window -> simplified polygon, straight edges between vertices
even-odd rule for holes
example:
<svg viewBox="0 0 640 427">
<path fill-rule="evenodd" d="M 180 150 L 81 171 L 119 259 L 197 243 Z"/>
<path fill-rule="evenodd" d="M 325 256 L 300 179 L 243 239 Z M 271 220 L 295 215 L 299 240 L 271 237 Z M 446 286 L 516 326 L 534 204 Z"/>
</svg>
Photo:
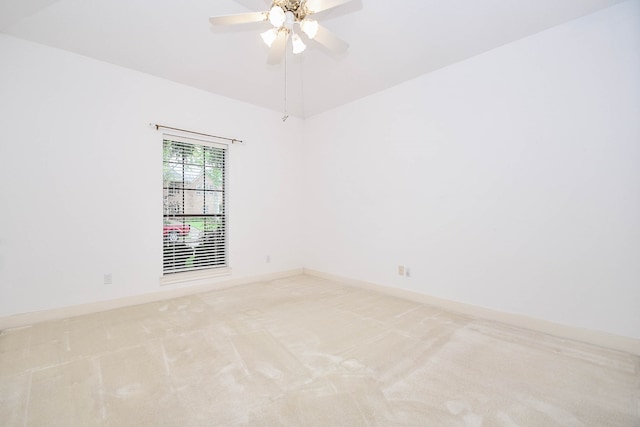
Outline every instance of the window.
<svg viewBox="0 0 640 427">
<path fill-rule="evenodd" d="M 227 145 L 165 135 L 163 145 L 163 277 L 177 273 L 209 269 L 219 269 L 228 267 L 227 254 L 226 180 L 226 165 Z"/>
</svg>

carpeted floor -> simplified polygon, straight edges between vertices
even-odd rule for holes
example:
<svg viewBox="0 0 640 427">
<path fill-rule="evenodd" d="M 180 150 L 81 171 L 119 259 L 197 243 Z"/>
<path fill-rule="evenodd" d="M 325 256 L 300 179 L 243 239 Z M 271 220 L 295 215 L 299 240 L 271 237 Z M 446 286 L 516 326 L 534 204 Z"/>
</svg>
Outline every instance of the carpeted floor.
<svg viewBox="0 0 640 427">
<path fill-rule="evenodd" d="M 450 426 L 640 426 L 640 357 L 458 315 L 432 307 L 307 276 L 256 284 L 5 331 L 0 336 L 0 426 L 136 426 L 199 426 L 238 425 L 265 426 L 369 426 L 382 425 Z"/>
</svg>

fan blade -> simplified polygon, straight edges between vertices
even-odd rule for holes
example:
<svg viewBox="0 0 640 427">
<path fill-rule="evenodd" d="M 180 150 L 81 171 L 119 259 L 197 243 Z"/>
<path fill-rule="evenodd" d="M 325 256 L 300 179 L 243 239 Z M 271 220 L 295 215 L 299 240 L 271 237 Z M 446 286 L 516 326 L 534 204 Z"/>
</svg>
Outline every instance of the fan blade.
<svg viewBox="0 0 640 427">
<path fill-rule="evenodd" d="M 306 5 L 310 13 L 316 13 L 320 12 L 337 7 L 350 2 L 351 0 L 307 0 Z"/>
<path fill-rule="evenodd" d="M 286 47 L 287 32 L 281 31 L 278 35 L 276 39 L 271 46 L 270 49 L 267 61 L 268 65 L 276 65 L 280 63 L 285 53 Z"/>
<path fill-rule="evenodd" d="M 271 0 L 235 0 L 235 1 L 250 10 L 259 10 L 271 6 Z"/>
<path fill-rule="evenodd" d="M 319 24 L 317 33 L 313 39 L 331 51 L 338 54 L 343 53 L 348 49 L 349 45 L 344 41 L 337 36 L 332 32 Z"/>
<path fill-rule="evenodd" d="M 225 15 L 212 17 L 209 19 L 212 25 L 230 25 L 251 23 L 255 22 L 266 21 L 268 16 L 266 12 L 253 12 L 249 13 L 230 15 Z"/>
</svg>

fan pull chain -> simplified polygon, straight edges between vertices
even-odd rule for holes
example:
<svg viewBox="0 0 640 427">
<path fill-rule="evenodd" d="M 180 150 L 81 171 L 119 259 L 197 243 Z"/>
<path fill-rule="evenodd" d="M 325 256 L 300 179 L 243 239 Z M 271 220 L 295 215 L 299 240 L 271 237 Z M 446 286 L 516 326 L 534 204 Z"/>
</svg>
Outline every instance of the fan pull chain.
<svg viewBox="0 0 640 427">
<path fill-rule="evenodd" d="M 287 58 L 288 44 L 289 34 L 287 34 L 285 39 L 284 54 L 284 114 L 281 121 L 285 122 L 288 118 L 289 117 L 287 111 Z"/>
</svg>

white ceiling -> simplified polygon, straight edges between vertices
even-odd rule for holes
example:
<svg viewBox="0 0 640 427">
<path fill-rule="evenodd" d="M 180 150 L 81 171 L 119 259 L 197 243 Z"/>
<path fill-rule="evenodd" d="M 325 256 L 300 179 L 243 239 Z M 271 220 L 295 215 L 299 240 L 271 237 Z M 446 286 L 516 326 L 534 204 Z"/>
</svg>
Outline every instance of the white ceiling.
<svg viewBox="0 0 640 427">
<path fill-rule="evenodd" d="M 0 30 L 7 34 L 66 50 L 282 112 L 284 100 L 284 66 L 266 65 L 268 49 L 261 41 L 259 31 L 270 26 L 266 23 L 250 24 L 241 28 L 213 29 L 207 20 L 210 16 L 269 9 L 264 0 L 0 0 Z M 355 0 L 321 17 L 319 21 L 350 44 L 349 52 L 339 57 L 330 55 L 320 46 L 313 44 L 302 54 L 289 59 L 288 86 L 289 113 L 302 117 L 307 117 L 390 87 L 412 78 L 623 1 L 623 0 L 410 0 L 401 1 Z"/>
</svg>

